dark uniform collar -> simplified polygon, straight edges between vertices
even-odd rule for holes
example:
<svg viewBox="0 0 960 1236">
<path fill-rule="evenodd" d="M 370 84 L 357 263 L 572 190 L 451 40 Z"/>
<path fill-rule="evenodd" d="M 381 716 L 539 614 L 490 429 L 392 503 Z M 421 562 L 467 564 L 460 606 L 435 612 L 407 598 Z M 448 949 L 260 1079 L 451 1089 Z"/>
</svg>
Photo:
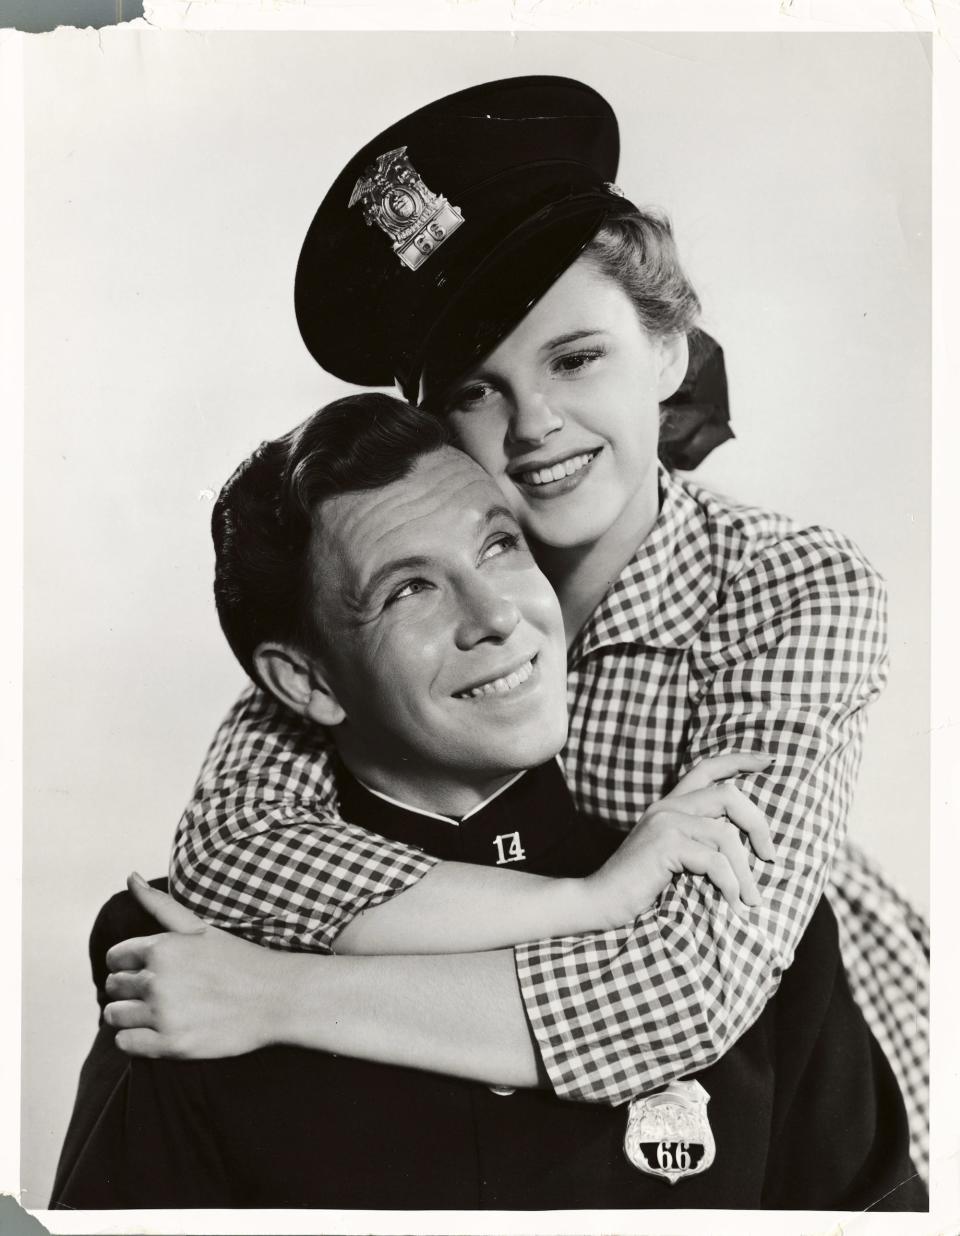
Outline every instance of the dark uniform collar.
<svg viewBox="0 0 960 1236">
<path fill-rule="evenodd" d="M 460 820 L 412 807 L 365 786 L 337 760 L 336 777 L 340 808 L 343 818 L 389 838 L 413 845 L 442 859 L 531 870 L 548 870 L 559 846 L 569 846 L 571 832 L 587 827 L 577 816 L 557 758 L 519 775 Z"/>
<path fill-rule="evenodd" d="M 435 812 L 408 804 L 386 793 L 380 791 L 368 785 L 359 778 L 353 777 L 366 793 L 375 796 L 391 807 L 400 812 L 418 815 L 457 827 L 486 811 L 498 797 L 512 788 L 522 777 L 527 776 L 530 770 L 524 770 L 517 773 L 504 784 L 462 816 L 458 817 Z"/>
</svg>

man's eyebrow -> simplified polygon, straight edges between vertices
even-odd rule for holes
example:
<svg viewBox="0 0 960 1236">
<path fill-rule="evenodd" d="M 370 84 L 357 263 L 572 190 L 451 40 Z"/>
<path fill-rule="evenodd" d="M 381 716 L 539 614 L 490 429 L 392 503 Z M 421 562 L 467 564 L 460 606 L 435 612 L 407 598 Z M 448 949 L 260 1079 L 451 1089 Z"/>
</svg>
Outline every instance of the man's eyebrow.
<svg viewBox="0 0 960 1236">
<path fill-rule="evenodd" d="M 344 598 L 351 611 L 358 615 L 369 609 L 373 598 L 379 589 L 394 576 L 413 570 L 420 570 L 430 566 L 433 560 L 427 555 L 415 554 L 389 560 L 378 567 L 358 591 Z M 513 527 L 520 528 L 515 515 L 509 507 L 500 502 L 489 507 L 478 520 L 477 534 L 482 535 L 490 525 L 501 519 L 506 519 Z"/>
<path fill-rule="evenodd" d="M 392 576 L 411 570 L 423 569 L 430 564 L 431 559 L 424 555 L 409 555 L 403 557 L 389 560 L 376 569 L 358 592 L 346 598 L 350 608 L 356 612 L 361 612 L 369 608 L 372 599 L 376 593 Z"/>
<path fill-rule="evenodd" d="M 502 518 L 506 518 L 512 525 L 519 527 L 519 523 L 515 514 L 509 507 L 501 503 L 497 503 L 488 508 L 479 522 L 478 531 L 483 532 L 495 521 Z"/>
</svg>

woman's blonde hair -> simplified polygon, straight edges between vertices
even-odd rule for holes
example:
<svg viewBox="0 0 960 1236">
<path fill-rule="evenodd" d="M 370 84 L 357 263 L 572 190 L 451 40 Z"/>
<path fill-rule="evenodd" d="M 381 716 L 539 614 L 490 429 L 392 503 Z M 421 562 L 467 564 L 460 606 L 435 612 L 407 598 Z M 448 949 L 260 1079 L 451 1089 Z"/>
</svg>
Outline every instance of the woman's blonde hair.
<svg viewBox="0 0 960 1236">
<path fill-rule="evenodd" d="M 654 210 L 637 211 L 607 220 L 583 252 L 583 256 L 601 273 L 616 282 L 631 300 L 646 331 L 654 337 L 687 332 L 693 327 L 700 312 L 700 301 L 681 266 L 670 223 L 665 214 Z"/>
</svg>

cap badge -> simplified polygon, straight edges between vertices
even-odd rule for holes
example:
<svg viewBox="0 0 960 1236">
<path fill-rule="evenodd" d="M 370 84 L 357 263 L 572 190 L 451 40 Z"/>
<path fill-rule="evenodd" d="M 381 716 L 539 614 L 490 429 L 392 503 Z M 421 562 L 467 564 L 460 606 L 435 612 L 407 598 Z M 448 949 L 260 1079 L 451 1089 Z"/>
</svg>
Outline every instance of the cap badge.
<svg viewBox="0 0 960 1236">
<path fill-rule="evenodd" d="M 446 198 L 435 194 L 429 190 L 407 157 L 405 146 L 379 155 L 375 162 L 367 167 L 353 188 L 348 209 L 361 202 L 365 221 L 368 226 L 377 225 L 393 242 L 393 249 L 406 267 L 415 271 L 464 221 L 459 209 L 450 205 Z"/>
<path fill-rule="evenodd" d="M 630 1104 L 624 1147 L 627 1158 L 641 1171 L 664 1178 L 672 1185 L 680 1178 L 702 1173 L 713 1164 L 716 1147 L 706 1110 L 710 1095 L 697 1081 L 676 1081 L 655 1094 L 633 1100 Z"/>
</svg>

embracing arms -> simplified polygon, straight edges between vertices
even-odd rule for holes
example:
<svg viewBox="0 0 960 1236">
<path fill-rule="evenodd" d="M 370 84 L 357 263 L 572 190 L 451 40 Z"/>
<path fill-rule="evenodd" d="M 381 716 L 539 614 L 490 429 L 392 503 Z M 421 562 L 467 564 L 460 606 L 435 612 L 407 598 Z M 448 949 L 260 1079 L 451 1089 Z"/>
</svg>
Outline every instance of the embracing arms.
<svg viewBox="0 0 960 1236">
<path fill-rule="evenodd" d="M 161 924 L 182 934 L 126 942 L 110 951 L 107 1022 L 121 1030 L 117 1044 L 126 1050 L 197 1057 L 233 1054 L 278 1042 L 522 1085 L 537 1084 L 538 1060 L 526 1027 L 511 953 L 478 953 L 441 968 L 420 957 L 372 958 L 350 967 L 319 956 L 265 951 L 205 925 L 183 907 L 132 876 L 130 890 Z M 611 858 L 594 874 L 581 879 L 556 879 L 454 863 L 438 865 L 410 890 L 366 913 L 367 930 L 344 929 L 354 952 L 416 952 L 453 953 L 487 936 L 506 936 L 511 944 L 528 937 L 601 925 L 606 914 L 614 924 L 631 920 L 654 901 L 679 870 L 698 871 L 713 880 L 737 915 L 756 902 L 756 887 L 737 828 L 741 829 L 761 858 L 771 861 L 773 852 L 764 818 L 732 785 L 715 784 L 720 778 L 766 766 L 766 757 L 728 756 L 704 761 L 682 779 L 672 794 L 649 809 Z M 424 1004 L 435 1011 L 426 1034 L 421 1031 Z M 476 1010 L 465 1035 L 460 1009 Z"/>
<path fill-rule="evenodd" d="M 743 787 L 771 824 L 777 859 L 756 871 L 761 901 L 744 922 L 736 921 L 706 882 L 682 874 L 659 901 L 655 914 L 643 916 L 633 928 L 577 940 L 538 942 L 515 950 L 525 1007 L 554 1089 L 563 1096 L 619 1102 L 714 1062 L 747 1030 L 773 995 L 822 894 L 832 862 L 842 842 L 860 758 L 868 704 L 881 692 L 886 670 L 884 584 L 849 543 L 821 529 L 807 529 L 769 544 L 724 585 L 720 600 L 686 652 L 688 705 L 683 709 L 685 760 L 732 748 L 766 750 L 776 757 L 772 769 L 749 779 Z M 616 786 L 629 768 L 626 759 L 603 773 Z M 655 724 L 668 733 L 662 709 Z M 643 678 L 656 680 L 648 661 Z M 591 1007 L 585 1009 L 582 992 L 590 992 Z M 615 652 L 603 647 L 608 665 Z M 694 552 L 687 569 L 697 570 Z"/>
<path fill-rule="evenodd" d="M 772 858 L 768 826 L 760 811 L 723 779 L 764 769 L 768 756 L 735 753 L 702 761 L 647 809 L 612 859 L 586 878 L 558 880 L 515 870 L 441 861 L 417 847 L 383 837 L 338 817 L 329 746 L 315 728 L 306 729 L 260 691 L 247 690 L 219 730 L 177 835 L 171 866 L 171 891 L 207 921 L 274 948 L 353 954 L 401 954 L 465 952 L 509 947 L 522 941 L 583 933 L 618 926 L 649 908 L 679 870 L 700 872 L 712 880 L 737 914 L 756 901 L 757 891 L 739 834 L 763 860 Z"/>
<path fill-rule="evenodd" d="M 131 877 L 130 890 L 170 934 L 125 941 L 109 951 L 107 1023 L 118 1029 L 117 1046 L 137 1055 L 197 1058 L 237 1055 L 278 1042 L 519 1086 L 538 1085 L 539 1067 L 536 1050 L 527 1030 L 510 951 L 443 956 L 335 957 L 268 950 L 205 924 L 172 899 Z"/>
<path fill-rule="evenodd" d="M 771 762 L 766 756 L 734 755 L 706 759 L 685 775 L 671 792 L 648 809 L 611 857 L 593 873 L 577 878 L 553 878 L 502 868 L 450 862 L 440 863 L 404 893 L 354 917 L 340 932 L 334 950 L 339 954 L 369 955 L 467 952 L 508 947 L 525 941 L 575 935 L 617 927 L 649 909 L 680 870 L 710 878 L 735 913 L 742 914 L 759 899 L 741 833 L 763 861 L 775 857 L 764 815 L 732 784 L 718 784 L 726 778 L 761 770 Z"/>
<path fill-rule="evenodd" d="M 560 1094 L 616 1102 L 713 1061 L 750 1025 L 774 990 L 822 890 L 830 860 L 840 842 L 862 736 L 864 708 L 883 682 L 882 586 L 861 562 L 842 552 L 805 553 L 793 545 L 780 562 L 760 561 L 718 618 L 736 627 L 738 638 L 705 642 L 697 666 L 701 687 L 688 729 L 688 760 L 723 750 L 764 750 L 779 755 L 776 768 L 751 780 L 748 791 L 776 827 L 777 862 L 757 871 L 763 902 L 739 920 L 706 880 L 685 874 L 636 923 L 590 937 L 545 941 L 516 949 L 517 971 L 509 952 L 465 957 L 284 959 L 316 966 L 304 1000 L 330 1001 L 327 1014 L 316 1012 L 317 1034 L 330 1016 L 349 1042 L 388 1062 L 411 1062 L 477 1077 L 476 1052 L 490 1051 L 481 1075 L 515 1085 L 533 1081 L 537 1050 Z M 345 836 L 342 827 L 330 833 L 324 861 L 289 882 L 286 899 L 261 919 L 259 939 L 315 949 L 336 938 L 348 914 L 336 919 L 336 897 L 326 897 L 339 862 L 345 872 L 366 838 Z M 212 865 L 194 883 L 202 913 L 204 896 L 220 897 L 220 919 L 244 930 L 251 876 L 265 880 L 262 851 L 233 885 Z M 433 864 L 424 855 L 385 844 L 388 855 L 375 875 L 364 865 L 371 906 L 418 881 Z M 261 839 L 283 835 L 281 807 L 275 825 L 264 824 Z M 769 577 L 779 570 L 782 595 L 770 601 Z M 303 852 L 293 829 L 292 870 Z M 484 1049 L 471 1041 L 481 1027 Z"/>
</svg>

